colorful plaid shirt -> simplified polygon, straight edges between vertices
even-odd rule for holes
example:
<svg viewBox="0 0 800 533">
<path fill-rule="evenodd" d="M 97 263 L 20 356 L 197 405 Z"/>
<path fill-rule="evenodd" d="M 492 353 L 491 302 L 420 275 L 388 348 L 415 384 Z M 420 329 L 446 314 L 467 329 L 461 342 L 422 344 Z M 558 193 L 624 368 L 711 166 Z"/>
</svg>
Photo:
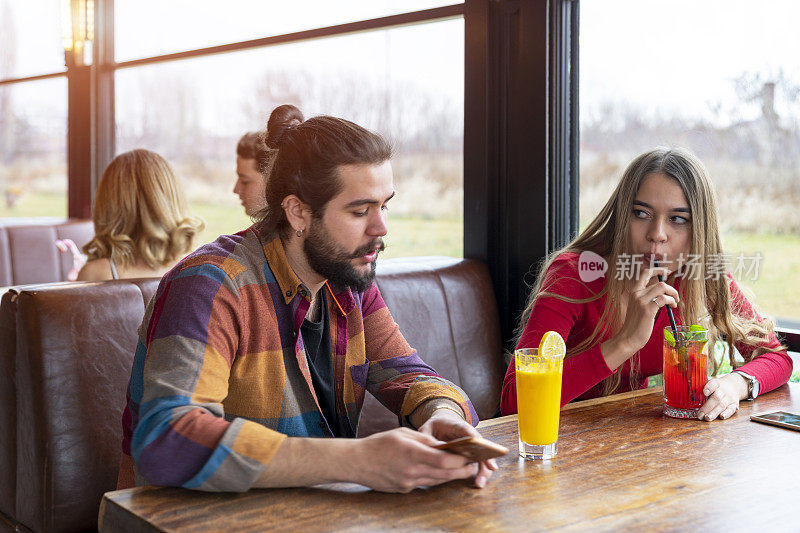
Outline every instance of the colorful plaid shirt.
<svg viewBox="0 0 800 533">
<path fill-rule="evenodd" d="M 333 436 L 317 404 L 299 328 L 309 308 L 311 294 L 289 266 L 279 237 L 264 243 L 253 227 L 236 235 L 224 236 L 189 255 L 164 277 L 147 308 L 141 325 L 123 419 L 123 454 L 119 486 L 148 483 L 215 491 L 248 491 L 286 436 L 309 437 Z M 355 433 L 366 390 L 403 420 L 424 401 L 437 397 L 451 399 L 460 405 L 469 421 L 476 425 L 479 419 L 464 392 L 424 363 L 401 335 L 375 284 L 361 294 L 332 287 L 328 303 L 337 411 Z"/>
</svg>

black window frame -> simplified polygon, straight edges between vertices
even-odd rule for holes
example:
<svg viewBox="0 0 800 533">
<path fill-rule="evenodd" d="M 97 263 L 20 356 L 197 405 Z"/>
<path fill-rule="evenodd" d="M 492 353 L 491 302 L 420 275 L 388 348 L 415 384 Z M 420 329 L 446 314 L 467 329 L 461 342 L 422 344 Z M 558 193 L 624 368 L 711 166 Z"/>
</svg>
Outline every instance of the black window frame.
<svg viewBox="0 0 800 533">
<path fill-rule="evenodd" d="M 466 32 L 464 184 L 465 257 L 481 259 L 488 264 L 498 302 L 503 338 L 511 350 L 515 329 L 540 263 L 552 252 L 567 243 L 578 232 L 578 0 L 466 0 Z"/>
</svg>

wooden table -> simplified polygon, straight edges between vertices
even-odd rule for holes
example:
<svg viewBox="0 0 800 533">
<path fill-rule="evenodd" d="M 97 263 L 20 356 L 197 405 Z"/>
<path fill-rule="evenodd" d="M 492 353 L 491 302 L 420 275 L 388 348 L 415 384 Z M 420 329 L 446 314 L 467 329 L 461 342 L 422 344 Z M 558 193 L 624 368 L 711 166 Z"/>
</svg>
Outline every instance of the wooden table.
<svg viewBox="0 0 800 533">
<path fill-rule="evenodd" d="M 567 405 L 562 411 L 557 459 L 544 463 L 526 462 L 513 453 L 499 460 L 500 468 L 482 491 L 463 481 L 403 495 L 379 493 L 348 485 L 333 488 L 253 490 L 244 494 L 211 494 L 173 488 L 140 487 L 105 494 L 100 513 L 100 531 L 217 531 L 282 529 L 299 531 L 338 530 L 455 530 L 525 531 L 551 529 L 606 531 L 617 530 L 748 530 L 800 530 L 800 432 L 750 422 L 749 415 L 779 410 L 800 413 L 800 384 L 788 384 L 751 402 L 742 402 L 739 414 L 728 420 L 709 423 L 663 417 L 661 389 L 651 389 Z M 516 451 L 517 445 L 517 421 L 514 415 L 480 423 L 483 435 Z"/>
</svg>

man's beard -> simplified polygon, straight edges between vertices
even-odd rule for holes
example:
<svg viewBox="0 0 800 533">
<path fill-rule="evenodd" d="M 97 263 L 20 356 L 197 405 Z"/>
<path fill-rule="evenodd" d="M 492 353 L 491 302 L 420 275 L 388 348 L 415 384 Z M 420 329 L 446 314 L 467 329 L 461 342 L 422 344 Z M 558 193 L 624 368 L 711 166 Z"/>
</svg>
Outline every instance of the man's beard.
<svg viewBox="0 0 800 533">
<path fill-rule="evenodd" d="M 313 217 L 308 235 L 303 244 L 303 248 L 310 267 L 317 273 L 336 285 L 342 287 L 348 287 L 358 292 L 363 292 L 371 286 L 375 276 L 376 262 L 372 261 L 368 273 L 360 274 L 351 263 L 352 259 L 361 257 L 371 252 L 377 248 L 379 252 L 385 249 L 382 239 L 378 238 L 350 253 L 338 245 L 325 228 L 321 220 Z"/>
</svg>

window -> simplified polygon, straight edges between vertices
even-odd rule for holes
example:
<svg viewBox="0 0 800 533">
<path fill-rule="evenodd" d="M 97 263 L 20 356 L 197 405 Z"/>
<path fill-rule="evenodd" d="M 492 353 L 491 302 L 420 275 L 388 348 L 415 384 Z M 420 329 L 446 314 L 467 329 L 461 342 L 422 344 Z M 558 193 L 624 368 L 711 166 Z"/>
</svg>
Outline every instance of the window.
<svg viewBox="0 0 800 533">
<path fill-rule="evenodd" d="M 4 79 L 19 78 L 65 71 L 64 52 L 61 41 L 60 0 L 0 0 L 0 80 Z"/>
<path fill-rule="evenodd" d="M 756 294 L 756 301 L 766 315 L 786 319 L 800 319 L 795 295 L 800 294 L 800 155 L 800 71 L 795 56 L 800 40 L 793 22 L 800 13 L 800 5 L 790 0 L 771 0 L 759 3 L 740 0 L 676 0 L 664 5 L 632 0 L 582 1 L 580 19 L 581 227 L 593 218 L 608 197 L 627 163 L 639 153 L 659 145 L 687 146 L 705 163 L 716 186 L 724 247 L 737 267 L 740 255 L 748 268 L 757 264 L 758 270 L 742 271 L 736 278 Z"/>
<path fill-rule="evenodd" d="M 118 69 L 115 76 L 116 100 L 117 153 L 140 147 L 161 153 L 177 168 L 194 213 L 204 218 L 208 226 L 202 238 L 205 243 L 221 234 L 239 231 L 250 224 L 233 192 L 236 143 L 243 133 L 263 128 L 271 109 L 283 103 L 295 103 L 306 115 L 329 114 L 349 119 L 386 136 L 396 148 L 393 164 L 397 197 L 391 201 L 386 257 L 416 255 L 463 255 L 463 156 L 464 33 L 463 18 L 239 51 L 218 55 Z"/>
<path fill-rule="evenodd" d="M 36 216 L 67 217 L 66 191 L 67 187 L 66 166 L 67 120 L 66 116 L 67 96 L 66 78 L 57 78 L 0 85 L 0 185 L 3 190 L 3 197 L 0 201 L 0 217 L 28 218 Z"/>
<path fill-rule="evenodd" d="M 44 216 L 63 218 L 67 213 L 66 189 L 67 99 L 66 77 L 57 75 L 65 71 L 63 50 L 60 40 L 59 0 L 32 0 L 28 2 L 13 2 L 9 0 L 0 0 L 0 83 L 0 106 L 0 187 L 2 194 L 0 201 L 0 217 L 26 218 Z M 21 79 L 41 75 L 54 77 L 32 80 Z"/>
</svg>

